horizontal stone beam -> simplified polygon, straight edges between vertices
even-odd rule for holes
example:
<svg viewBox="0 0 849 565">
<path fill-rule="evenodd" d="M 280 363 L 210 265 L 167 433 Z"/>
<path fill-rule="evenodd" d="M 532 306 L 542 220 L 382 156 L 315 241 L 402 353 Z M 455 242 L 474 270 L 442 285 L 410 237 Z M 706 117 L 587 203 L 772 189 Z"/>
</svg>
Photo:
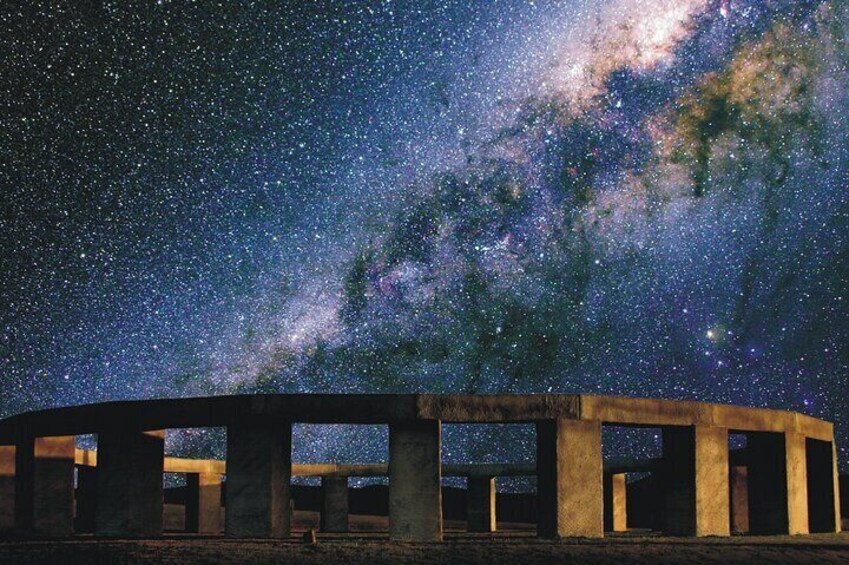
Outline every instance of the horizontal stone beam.
<svg viewBox="0 0 849 565">
<path fill-rule="evenodd" d="M 388 465 L 384 463 L 366 464 L 306 463 L 308 464 L 292 464 L 292 476 L 313 477 L 376 477 L 388 476 Z M 502 477 L 515 476 L 536 476 L 536 464 L 514 463 L 502 463 L 500 464 L 446 464 L 442 466 L 442 476 Z M 214 459 L 192 459 L 166 456 L 164 462 L 164 473 L 189 473 L 226 474 L 226 461 Z M 650 459 L 613 458 L 604 461 L 604 471 L 611 473 L 648 472 L 655 469 L 658 459 Z M 77 466 L 97 466 L 97 451 L 76 448 L 75 461 Z M 735 450 L 731 452 L 733 463 L 740 465 L 745 459 L 743 450 Z"/>
<path fill-rule="evenodd" d="M 549 419 L 578 419 L 625 426 L 650 427 L 699 425 L 725 428 L 733 432 L 780 432 L 795 433 L 823 441 L 833 441 L 833 427 L 831 423 L 793 412 L 696 402 L 605 396 L 562 394 L 493 395 L 429 394 L 374 395 L 310 394 L 268 394 L 110 402 L 29 412 L 0 420 L 0 445 L 12 445 L 20 435 L 41 436 L 77 435 L 94 433 L 120 422 L 125 426 L 145 430 L 197 427 L 223 427 L 249 419 L 293 423 L 319 423 L 382 424 L 420 420 L 438 420 L 444 423 L 528 423 Z"/>
</svg>

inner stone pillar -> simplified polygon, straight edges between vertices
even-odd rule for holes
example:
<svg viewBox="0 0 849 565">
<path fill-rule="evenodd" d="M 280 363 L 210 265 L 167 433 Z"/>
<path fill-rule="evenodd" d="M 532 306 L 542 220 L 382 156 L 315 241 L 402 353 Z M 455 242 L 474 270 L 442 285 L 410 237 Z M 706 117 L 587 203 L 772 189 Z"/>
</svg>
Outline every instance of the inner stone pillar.
<svg viewBox="0 0 849 565">
<path fill-rule="evenodd" d="M 76 508 L 75 531 L 79 533 L 90 533 L 95 531 L 97 496 L 97 467 L 85 466 L 77 466 Z"/>
<path fill-rule="evenodd" d="M 834 504 L 835 520 L 835 531 L 839 534 L 842 530 L 842 518 L 841 505 L 842 498 L 841 494 L 840 478 L 838 470 L 837 455 L 837 450 L 836 443 L 832 440 L 831 447 L 832 445 L 833 479 Z M 843 504 L 849 503 L 849 500 L 845 500 Z"/>
<path fill-rule="evenodd" d="M 229 425 L 227 429 L 226 498 L 225 532 L 228 537 L 243 538 L 284 538 L 290 536 L 291 522 L 289 510 L 291 470 L 291 423 L 244 422 Z"/>
<path fill-rule="evenodd" d="M 186 492 L 185 515 L 186 531 L 192 533 L 219 535 L 222 531 L 220 516 L 222 485 L 221 475 L 214 473 L 187 473 L 186 478 Z"/>
<path fill-rule="evenodd" d="M 728 429 L 707 426 L 691 426 L 687 427 L 663 427 L 663 464 L 662 483 L 664 490 L 664 531 L 672 535 L 699 536 L 730 536 Z"/>
<path fill-rule="evenodd" d="M 537 462 L 538 536 L 546 538 L 575 537 L 603 537 L 603 493 L 601 437 L 601 422 L 595 421 L 560 419 L 539 421 L 536 425 L 537 439 Z"/>
<path fill-rule="evenodd" d="M 760 534 L 795 534 L 808 533 L 807 491 L 805 445 L 805 438 L 801 434 L 791 433 L 752 432 L 747 434 L 749 502 L 749 516 L 750 532 Z"/>
<path fill-rule="evenodd" d="M 626 487 L 626 475 L 623 473 L 604 473 L 604 527 L 605 531 L 618 532 L 623 532 L 627 530 Z"/>
<path fill-rule="evenodd" d="M 496 523 L 496 498 L 495 477 L 468 476 L 467 481 L 467 528 L 469 532 L 495 532 L 497 528 Z"/>
<path fill-rule="evenodd" d="M 75 442 L 75 436 L 24 438 L 19 441 L 15 450 L 15 522 L 18 529 L 38 536 L 57 537 L 73 535 Z"/>
<path fill-rule="evenodd" d="M 98 433 L 97 473 L 96 533 L 101 536 L 120 537 L 154 537 L 163 534 L 163 475 L 165 430 L 143 431 L 132 429 L 115 428 Z"/>
<path fill-rule="evenodd" d="M 349 504 L 348 477 L 337 477 L 323 476 L 321 480 L 321 498 L 320 531 L 325 532 L 333 532 L 340 533 L 348 531 L 348 520 Z"/>
<path fill-rule="evenodd" d="M 749 531 L 748 471 L 746 466 L 732 466 L 730 470 L 729 480 L 730 492 L 731 530 L 738 533 L 744 533 Z"/>
<path fill-rule="evenodd" d="M 15 521 L 15 446 L 11 445 L 4 445 L 0 447 L 0 529 L 8 530 L 14 527 Z"/>
<path fill-rule="evenodd" d="M 442 541 L 441 466 L 441 424 L 436 420 L 391 423 L 389 427 L 389 517 L 390 539 L 400 541 Z"/>
</svg>

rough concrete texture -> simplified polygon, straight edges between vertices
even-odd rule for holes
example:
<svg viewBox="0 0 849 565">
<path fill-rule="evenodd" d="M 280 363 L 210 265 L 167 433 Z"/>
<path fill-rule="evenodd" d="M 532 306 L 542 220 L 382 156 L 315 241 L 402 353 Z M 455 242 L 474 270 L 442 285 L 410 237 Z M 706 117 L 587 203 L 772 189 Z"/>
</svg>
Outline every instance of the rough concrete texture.
<svg viewBox="0 0 849 565">
<path fill-rule="evenodd" d="M 288 537 L 290 533 L 290 515 L 289 511 L 291 468 L 291 425 L 283 425 L 266 422 L 249 420 L 240 424 L 229 426 L 227 432 L 227 468 L 225 532 L 228 537 L 243 538 L 279 538 Z"/>
<path fill-rule="evenodd" d="M 627 510 L 626 477 L 625 473 L 614 473 L 604 472 L 604 530 L 607 532 L 623 532 L 627 530 Z"/>
<path fill-rule="evenodd" d="M 841 509 L 843 504 L 849 503 L 849 499 L 842 503 L 843 489 L 841 489 L 839 472 L 838 471 L 837 448 L 836 443 L 832 441 L 832 468 L 835 521 L 835 531 L 839 533 L 843 530 L 842 525 L 842 513 Z"/>
<path fill-rule="evenodd" d="M 320 532 L 348 532 L 348 516 L 349 508 L 348 477 L 321 477 L 321 497 Z"/>
<path fill-rule="evenodd" d="M 587 489 L 562 486 L 563 477 L 572 473 L 581 484 L 580 468 L 591 468 L 593 478 L 597 462 L 595 438 L 588 445 L 560 436 L 561 427 L 577 422 L 571 430 L 577 436 L 602 424 L 692 429 L 694 435 L 678 437 L 692 457 L 684 460 L 689 472 L 670 475 L 671 516 L 689 516 L 680 530 L 703 535 L 724 535 L 730 520 L 721 518 L 723 504 L 730 506 L 728 498 L 707 495 L 713 490 L 730 490 L 728 473 L 724 473 L 725 486 L 711 468 L 728 464 L 727 443 L 723 448 L 721 436 L 729 431 L 749 434 L 753 461 L 749 467 L 750 525 L 754 531 L 796 533 L 829 529 L 833 506 L 835 515 L 839 504 L 831 423 L 792 412 L 693 402 L 567 394 L 434 395 L 430 394 L 352 395 L 270 394 L 116 402 L 31 412 L 0 420 L 0 443 L 17 444 L 24 449 L 7 448 L 0 455 L 0 527 L 14 514 L 19 525 L 33 532 L 41 514 L 46 516 L 44 535 L 65 535 L 67 519 L 67 452 L 57 459 L 35 457 L 36 441 L 20 439 L 100 432 L 102 445 L 109 445 L 109 437 L 135 437 L 127 447 L 115 439 L 111 451 L 131 453 L 140 433 L 125 430 L 227 426 L 231 435 L 248 441 L 227 440 L 232 452 L 247 455 L 229 463 L 230 478 L 234 480 L 230 534 L 275 537 L 288 531 L 288 512 L 280 511 L 288 497 L 288 480 L 291 474 L 336 477 L 394 474 L 388 466 L 290 465 L 290 454 L 272 454 L 274 445 L 289 448 L 292 422 L 390 424 L 399 439 L 418 422 L 424 429 L 436 422 L 550 422 L 539 427 L 550 441 L 540 441 L 542 491 L 548 488 L 553 497 L 541 505 L 542 526 L 549 535 L 597 535 L 596 510 L 603 508 L 601 495 L 587 504 L 576 503 Z M 117 478 L 102 479 L 126 495 L 97 503 L 132 509 L 114 535 L 154 535 L 132 532 L 131 521 L 145 524 L 138 532 L 152 531 L 152 513 L 131 501 L 145 489 L 115 486 L 122 483 L 153 484 L 149 461 L 159 458 L 159 447 L 141 455 L 143 469 L 138 477 L 114 461 L 105 465 L 118 467 Z M 534 469 L 515 465 L 481 466 L 457 465 L 438 467 L 438 453 L 436 473 L 483 477 L 532 474 Z M 432 501 L 417 501 L 428 517 L 420 520 L 396 507 L 396 525 L 406 522 L 409 532 L 397 535 L 431 539 L 434 535 Z M 225 461 L 164 458 L 163 469 L 172 472 L 223 474 Z M 433 487 L 433 464 L 427 463 L 414 478 L 396 479 L 395 483 Z M 76 449 L 71 460 L 87 467 L 95 464 L 98 453 Z M 813 440 L 831 445 L 831 474 L 827 473 L 825 451 L 816 446 L 813 458 L 806 447 Z M 60 500 L 41 513 L 38 498 L 54 487 Z M 574 469 L 561 465 L 562 443 L 578 455 Z M 253 428 L 287 430 L 286 441 L 252 432 Z M 637 470 L 631 461 L 607 467 L 610 472 Z M 19 473 L 1 470 L 13 456 Z M 594 492 L 602 481 L 593 479 L 583 486 Z M 46 468 L 64 469 L 54 481 Z M 34 488 L 37 481 L 46 481 L 46 489 Z M 18 484 L 9 486 L 10 476 Z"/>
<path fill-rule="evenodd" d="M 146 431 L 111 428 L 98 434 L 97 498 L 95 531 L 98 535 L 113 537 L 154 537 L 162 534 L 163 494 L 164 431 Z"/>
<path fill-rule="evenodd" d="M 0 443 L 13 444 L 20 435 L 49 436 L 94 433 L 120 422 L 125 426 L 141 429 L 227 426 L 253 419 L 282 422 L 378 424 L 416 420 L 439 420 L 447 422 L 530 422 L 547 419 L 579 419 L 629 425 L 678 426 L 704 425 L 727 428 L 736 432 L 762 431 L 793 432 L 824 441 L 833 441 L 833 426 L 829 422 L 790 412 L 694 402 L 602 396 L 558 394 L 500 395 L 452 395 L 418 394 L 385 395 L 297 394 L 268 394 L 112 402 L 23 413 L 0 421 Z"/>
<path fill-rule="evenodd" d="M 439 421 L 414 421 L 406 423 L 390 423 L 389 444 L 390 457 L 389 468 L 389 515 L 390 539 L 400 541 L 442 541 L 441 474 L 441 425 Z"/>
<path fill-rule="evenodd" d="M 723 428 L 696 426 L 695 431 L 695 506 L 696 536 L 730 536 L 729 481 L 729 467 L 728 430 Z"/>
<path fill-rule="evenodd" d="M 746 466 L 731 466 L 729 473 L 730 500 L 731 516 L 731 532 L 744 533 L 749 531 L 749 512 L 748 489 L 748 471 Z"/>
<path fill-rule="evenodd" d="M 559 419 L 537 422 L 537 455 L 538 535 L 545 538 L 574 537 L 603 537 L 603 491 L 601 437 L 601 422 Z"/>
<path fill-rule="evenodd" d="M 55 437 L 23 438 L 18 442 L 15 452 L 15 521 L 17 529 L 39 536 L 52 537 L 70 536 L 73 532 L 74 492 L 74 436 L 59 436 Z"/>
<path fill-rule="evenodd" d="M 469 422 L 532 422 L 537 420 L 567 418 L 576 419 L 580 417 L 580 396 L 565 394 L 542 394 L 522 395 L 506 394 L 484 395 L 448 394 L 421 394 L 416 396 L 416 413 L 418 419 L 430 419 L 456 423 Z"/>
<path fill-rule="evenodd" d="M 496 498 L 495 477 L 489 477 L 469 476 L 467 480 L 467 527 L 469 532 L 496 532 Z"/>
<path fill-rule="evenodd" d="M 14 527 L 15 515 L 15 446 L 0 446 L 0 530 L 7 530 Z"/>
<path fill-rule="evenodd" d="M 809 534 L 807 475 L 806 440 L 804 435 L 788 432 L 784 434 L 787 476 L 788 534 Z"/>
<path fill-rule="evenodd" d="M 216 473 L 187 473 L 186 478 L 185 527 L 186 532 L 219 535 L 223 529 L 220 518 L 222 487 L 221 475 Z"/>
</svg>

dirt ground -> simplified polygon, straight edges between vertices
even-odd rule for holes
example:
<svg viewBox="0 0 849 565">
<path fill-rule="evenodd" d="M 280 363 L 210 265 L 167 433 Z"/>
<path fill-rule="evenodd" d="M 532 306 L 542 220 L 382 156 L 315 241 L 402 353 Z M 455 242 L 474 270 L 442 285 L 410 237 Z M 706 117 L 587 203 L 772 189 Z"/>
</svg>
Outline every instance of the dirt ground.
<svg viewBox="0 0 849 565">
<path fill-rule="evenodd" d="M 463 523 L 447 522 L 444 543 L 389 543 L 385 529 L 386 517 L 351 517 L 351 534 L 319 534 L 316 545 L 307 545 L 301 542 L 302 529 L 312 526 L 317 516 L 299 512 L 295 520 L 293 536 L 290 540 L 240 540 L 172 534 L 158 540 L 105 541 L 83 536 L 71 540 L 53 541 L 0 541 L 0 564 L 56 564 L 60 565 L 95 564 L 250 564 L 283 563 L 366 565 L 389 564 L 475 564 L 498 565 L 506 563 L 539 564 L 555 563 L 598 564 L 614 563 L 626 565 L 687 563 L 696 565 L 711 564 L 849 564 L 849 533 L 805 536 L 734 536 L 730 538 L 696 539 L 663 537 L 644 532 L 633 532 L 612 535 L 602 540 L 573 540 L 551 541 L 536 539 L 532 525 L 498 524 L 503 531 L 496 534 L 469 534 L 462 531 Z"/>
</svg>

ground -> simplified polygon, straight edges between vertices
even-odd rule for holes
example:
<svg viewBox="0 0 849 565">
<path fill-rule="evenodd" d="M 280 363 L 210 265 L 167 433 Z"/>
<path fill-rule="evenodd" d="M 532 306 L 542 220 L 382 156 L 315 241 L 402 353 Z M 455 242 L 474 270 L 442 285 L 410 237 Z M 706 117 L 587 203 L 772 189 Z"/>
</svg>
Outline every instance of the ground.
<svg viewBox="0 0 849 565">
<path fill-rule="evenodd" d="M 312 525 L 315 515 L 299 512 L 295 522 L 295 530 L 290 540 L 232 540 L 172 534 L 158 540 L 104 541 L 85 536 L 63 541 L 0 541 L 0 564 L 50 564 L 73 565 L 89 563 L 104 564 L 242 564 L 287 563 L 365 565 L 390 564 L 487 564 L 521 563 L 640 564 L 663 565 L 675 563 L 702 564 L 849 564 L 849 533 L 802 536 L 736 536 L 729 538 L 699 539 L 662 537 L 643 532 L 617 534 L 601 540 L 573 540 L 551 541 L 536 539 L 531 526 L 502 524 L 504 531 L 497 534 L 468 534 L 461 531 L 463 522 L 447 522 L 445 543 L 389 543 L 384 532 L 386 517 L 352 517 L 352 534 L 319 534 L 315 546 L 301 543 L 302 528 Z"/>
</svg>

